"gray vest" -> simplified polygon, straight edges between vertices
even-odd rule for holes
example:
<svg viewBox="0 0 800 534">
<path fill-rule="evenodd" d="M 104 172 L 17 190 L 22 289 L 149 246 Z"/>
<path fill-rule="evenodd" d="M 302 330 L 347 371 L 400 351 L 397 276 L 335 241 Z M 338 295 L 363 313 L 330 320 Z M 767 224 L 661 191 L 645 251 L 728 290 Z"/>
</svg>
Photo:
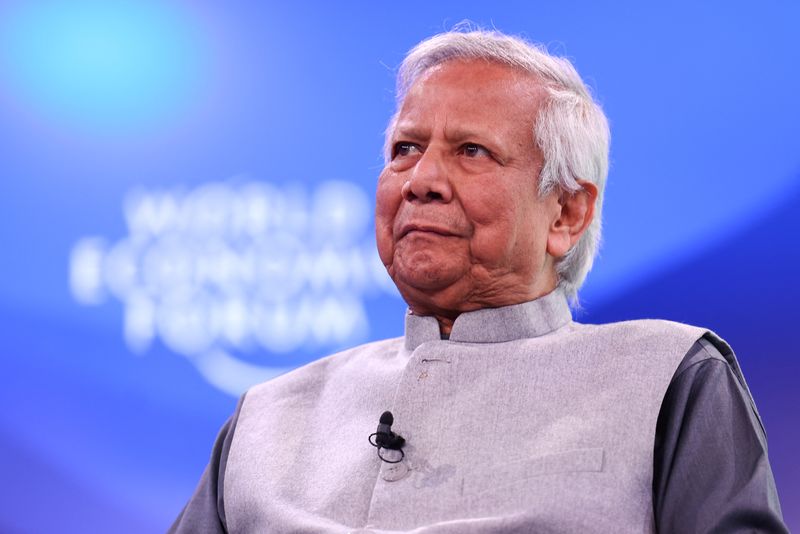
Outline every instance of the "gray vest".
<svg viewBox="0 0 800 534">
<path fill-rule="evenodd" d="M 636 321 L 597 326 L 574 323 L 562 292 L 556 292 L 524 304 L 460 314 L 448 340 L 441 340 L 435 318 L 407 315 L 405 337 L 360 346 L 318 361 L 252 389 L 243 402 L 228 458 L 224 484 L 224 506 L 230 532 L 290 532 L 411 531 L 424 533 L 553 532 L 653 532 L 652 471 L 656 421 L 664 394 L 679 363 L 704 330 L 666 321 Z M 367 440 L 385 409 L 394 412 L 393 430 L 406 438 L 405 459 L 398 465 L 383 463 Z"/>
</svg>

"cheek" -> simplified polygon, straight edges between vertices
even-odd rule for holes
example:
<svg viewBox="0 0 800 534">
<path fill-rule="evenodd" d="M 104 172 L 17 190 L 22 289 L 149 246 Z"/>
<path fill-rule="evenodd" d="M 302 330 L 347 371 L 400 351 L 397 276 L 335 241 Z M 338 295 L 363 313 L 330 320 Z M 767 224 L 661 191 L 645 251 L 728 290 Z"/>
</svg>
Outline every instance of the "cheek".
<svg viewBox="0 0 800 534">
<path fill-rule="evenodd" d="M 515 253 L 514 235 L 516 230 L 513 225 L 504 220 L 495 220 L 488 224 L 475 224 L 475 232 L 471 244 L 471 254 L 475 262 L 489 266 L 498 266 L 507 264 L 510 257 Z"/>
<path fill-rule="evenodd" d="M 379 178 L 376 194 L 376 206 L 375 223 L 377 248 L 382 261 L 386 265 L 390 264 L 394 250 L 393 228 L 396 215 L 402 199 L 399 186 L 390 174 L 384 171 Z"/>
<path fill-rule="evenodd" d="M 473 201 L 464 206 L 465 212 L 473 227 L 473 235 L 471 241 L 471 254 L 474 260 L 479 263 L 496 265 L 503 263 L 513 245 L 517 228 L 515 223 L 516 218 L 513 208 L 506 203 L 500 202 L 497 196 L 488 197 L 485 195 L 481 198 L 475 196 Z"/>
<path fill-rule="evenodd" d="M 498 266 L 510 266 L 518 260 L 529 262 L 534 249 L 543 247 L 542 243 L 536 243 L 541 232 L 537 228 L 535 217 L 536 201 L 528 197 L 533 194 L 529 188 L 517 187 L 498 187 L 496 182 L 466 193 L 473 200 L 465 205 L 465 210 L 475 229 L 472 244 L 472 255 L 478 262 Z"/>
<path fill-rule="evenodd" d="M 538 198 L 534 201 L 519 208 L 518 215 L 519 220 L 517 233 L 518 249 L 526 251 L 527 260 L 533 265 L 539 265 L 544 262 L 547 254 L 548 237 L 551 225 L 557 217 L 557 209 L 558 205 L 556 200 L 551 201 L 549 196 L 546 202 Z"/>
</svg>

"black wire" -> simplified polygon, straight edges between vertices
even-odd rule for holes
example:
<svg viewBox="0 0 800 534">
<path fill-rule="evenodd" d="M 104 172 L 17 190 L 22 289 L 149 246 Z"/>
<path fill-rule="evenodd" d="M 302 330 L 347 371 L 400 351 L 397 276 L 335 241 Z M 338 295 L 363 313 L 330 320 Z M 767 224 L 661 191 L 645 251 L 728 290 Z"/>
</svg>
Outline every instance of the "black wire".
<svg viewBox="0 0 800 534">
<path fill-rule="evenodd" d="M 396 460 L 388 460 L 384 458 L 381 454 L 381 448 L 379 448 L 377 452 L 378 455 L 381 460 L 387 463 L 394 464 L 401 462 L 404 458 L 404 451 L 401 449 L 386 449 L 389 450 L 397 450 L 399 451 L 401 455 L 400 459 Z"/>
<path fill-rule="evenodd" d="M 393 464 L 401 462 L 404 458 L 405 454 L 402 448 L 392 449 L 386 449 L 389 450 L 395 450 L 399 451 L 401 455 L 400 459 L 396 460 L 387 460 L 381 455 L 381 451 L 384 447 L 379 446 L 372 438 L 377 436 L 380 433 L 376 432 L 376 433 L 371 434 L 368 438 L 369 443 L 374 447 L 378 449 L 377 452 L 378 457 L 383 461 L 387 463 Z"/>
</svg>

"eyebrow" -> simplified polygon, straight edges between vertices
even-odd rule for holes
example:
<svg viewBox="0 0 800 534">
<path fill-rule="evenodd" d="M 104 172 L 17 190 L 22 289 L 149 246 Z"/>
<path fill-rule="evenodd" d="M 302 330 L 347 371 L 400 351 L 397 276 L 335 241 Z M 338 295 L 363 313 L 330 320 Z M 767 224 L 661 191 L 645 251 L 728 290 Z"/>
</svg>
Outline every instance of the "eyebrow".
<svg viewBox="0 0 800 534">
<path fill-rule="evenodd" d="M 495 134 L 489 130 L 482 132 L 478 132 L 463 128 L 449 128 L 445 127 L 445 137 L 448 142 L 453 144 L 457 144 L 468 141 L 483 142 L 490 144 L 498 149 L 503 147 L 503 144 Z M 417 127 L 409 125 L 405 126 L 401 123 L 395 126 L 392 138 L 408 138 L 412 140 L 427 140 L 430 136 L 430 130 L 426 128 Z"/>
<path fill-rule="evenodd" d="M 394 138 L 410 138 L 416 140 L 428 139 L 429 135 L 429 129 L 425 129 L 412 126 L 404 126 L 401 122 L 395 126 L 392 136 Z"/>
<path fill-rule="evenodd" d="M 446 129 L 445 134 L 446 139 L 450 142 L 456 144 L 468 141 L 483 142 L 489 144 L 498 149 L 504 148 L 503 144 L 496 134 L 490 130 L 479 132 L 472 130 L 460 128 L 455 128 L 453 129 Z"/>
</svg>

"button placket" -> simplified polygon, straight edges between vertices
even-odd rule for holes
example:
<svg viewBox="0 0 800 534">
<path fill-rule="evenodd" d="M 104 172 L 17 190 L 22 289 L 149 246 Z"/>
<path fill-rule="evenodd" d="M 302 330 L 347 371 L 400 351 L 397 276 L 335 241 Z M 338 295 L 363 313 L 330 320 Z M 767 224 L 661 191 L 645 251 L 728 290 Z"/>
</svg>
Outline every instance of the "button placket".
<svg viewBox="0 0 800 534">
<path fill-rule="evenodd" d="M 442 392 L 449 389 L 450 357 L 444 344 L 437 339 L 421 343 L 411 353 L 403 374 L 395 391 L 391 406 L 395 419 L 393 430 L 406 439 L 405 456 L 402 461 L 395 464 L 382 462 L 370 504 L 368 523 L 372 525 L 382 524 L 383 518 L 397 514 L 399 509 L 412 506 L 421 490 L 427 487 L 416 482 L 419 467 L 428 465 L 429 444 L 418 440 L 414 434 L 421 431 L 426 435 L 431 426 L 427 421 L 427 412 L 432 403 L 437 404 L 436 400 Z M 396 451 L 383 450 L 382 455 L 392 454 Z M 404 504 L 398 505 L 398 499 L 402 500 Z"/>
</svg>

